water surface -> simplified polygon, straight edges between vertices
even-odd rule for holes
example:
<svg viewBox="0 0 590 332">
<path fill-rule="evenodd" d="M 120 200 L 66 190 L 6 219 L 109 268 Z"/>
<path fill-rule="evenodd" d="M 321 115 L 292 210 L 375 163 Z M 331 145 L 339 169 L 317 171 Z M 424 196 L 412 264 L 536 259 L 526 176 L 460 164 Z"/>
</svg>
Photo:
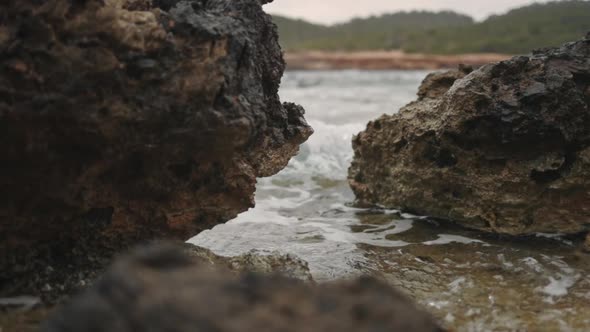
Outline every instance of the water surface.
<svg viewBox="0 0 590 332">
<path fill-rule="evenodd" d="M 198 235 L 189 241 L 225 256 L 242 254 L 254 249 L 264 252 L 276 251 L 293 254 L 308 262 L 314 278 L 319 282 L 365 274 L 377 275 L 403 290 L 434 314 L 445 325 L 459 331 L 518 330 L 545 331 L 590 331 L 590 258 L 576 252 L 576 240 L 543 235 L 527 239 L 500 239 L 428 219 L 385 209 L 359 209 L 353 207 L 354 197 L 346 182 L 347 169 L 352 158 L 351 140 L 368 122 L 384 113 L 393 113 L 415 98 L 418 86 L 427 73 L 423 71 L 385 71 L 373 72 L 351 71 L 287 72 L 280 91 L 282 99 L 302 104 L 307 112 L 306 116 L 315 133 L 285 170 L 273 177 L 259 180 L 256 196 L 257 206 L 234 220 Z"/>
</svg>

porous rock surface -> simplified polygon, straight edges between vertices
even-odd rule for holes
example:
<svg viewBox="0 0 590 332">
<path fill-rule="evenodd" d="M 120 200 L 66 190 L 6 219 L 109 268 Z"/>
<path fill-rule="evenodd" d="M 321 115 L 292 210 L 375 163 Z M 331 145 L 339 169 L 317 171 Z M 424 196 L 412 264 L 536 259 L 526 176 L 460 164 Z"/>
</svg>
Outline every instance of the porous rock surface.
<svg viewBox="0 0 590 332">
<path fill-rule="evenodd" d="M 266 276 L 254 274 L 235 275 L 222 272 L 194 262 L 190 257 L 171 247 L 149 247 L 119 261 L 93 287 L 60 310 L 46 322 L 41 330 L 45 332 L 70 331 L 99 331 L 120 332 L 143 331 L 220 331 L 406 331 L 427 332 L 442 331 L 428 314 L 418 309 L 403 295 L 382 282 L 368 278 L 352 281 L 342 281 L 317 286 L 281 276 Z"/>
<path fill-rule="evenodd" d="M 0 197 L 0 295 L 18 294 L 27 288 L 23 279 L 33 279 L 38 271 L 68 269 L 66 275 L 74 277 L 83 265 L 104 265 L 103 256 L 142 241 L 159 238 L 184 240 L 253 206 L 256 177 L 270 176 L 283 168 L 312 131 L 303 118 L 304 109 L 294 104 L 280 102 L 277 91 L 285 67 L 274 25 L 262 9 L 263 0 L 46 0 L 8 0 L 0 3 Z M 44 284 L 33 280 L 33 287 L 41 288 Z"/>
<path fill-rule="evenodd" d="M 465 69 L 428 75 L 420 89 L 418 100 L 404 107 L 398 114 L 386 115 L 368 124 L 368 128 L 353 139 L 355 157 L 349 172 L 349 182 L 361 204 L 376 205 L 399 208 L 419 214 L 455 221 L 465 226 L 491 232 L 518 235 L 540 232 L 557 233 L 576 233 L 590 229 L 590 34 L 586 39 L 566 44 L 559 48 L 538 50 L 527 56 L 518 56 L 506 61 L 484 66 L 470 73 Z"/>
</svg>

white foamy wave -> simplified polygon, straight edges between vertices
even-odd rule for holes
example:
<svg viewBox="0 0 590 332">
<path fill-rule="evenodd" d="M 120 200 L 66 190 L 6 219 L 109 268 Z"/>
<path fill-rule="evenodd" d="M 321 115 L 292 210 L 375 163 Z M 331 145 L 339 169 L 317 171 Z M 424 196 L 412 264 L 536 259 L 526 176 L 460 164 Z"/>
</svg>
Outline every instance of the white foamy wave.
<svg viewBox="0 0 590 332">
<path fill-rule="evenodd" d="M 582 275 L 577 271 L 571 267 L 564 261 L 558 257 L 542 255 L 542 257 L 548 264 L 547 268 L 554 271 L 549 271 L 548 282 L 546 286 L 539 288 L 536 290 L 548 296 L 545 301 L 549 303 L 554 303 L 555 298 L 562 297 L 568 295 L 570 289 L 581 279 Z"/>
<path fill-rule="evenodd" d="M 565 275 L 561 275 L 557 278 L 549 277 L 549 284 L 541 289 L 542 292 L 550 296 L 558 297 L 568 295 L 568 289 L 572 287 L 579 278 L 579 275 L 571 276 Z"/>
<path fill-rule="evenodd" d="M 301 147 L 300 152 L 296 157 L 292 159 L 287 168 L 277 175 L 274 179 L 289 178 L 296 178 L 300 180 L 314 178 L 320 178 L 336 180 L 345 180 L 347 175 L 347 171 L 353 156 L 351 144 L 353 136 L 364 129 L 364 125 L 357 124 L 339 125 L 332 125 L 317 121 L 310 121 L 310 125 L 315 129 L 315 134 Z"/>
<path fill-rule="evenodd" d="M 427 245 L 443 245 L 453 243 L 469 244 L 472 243 L 485 243 L 482 241 L 457 235 L 447 234 L 440 234 L 436 240 L 431 241 L 427 241 L 422 244 Z"/>
</svg>

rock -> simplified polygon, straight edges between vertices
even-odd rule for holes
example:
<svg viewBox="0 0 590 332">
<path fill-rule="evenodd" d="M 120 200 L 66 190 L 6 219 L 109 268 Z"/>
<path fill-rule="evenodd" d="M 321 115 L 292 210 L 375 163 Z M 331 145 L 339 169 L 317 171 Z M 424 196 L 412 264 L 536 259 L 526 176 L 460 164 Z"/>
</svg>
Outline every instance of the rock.
<svg viewBox="0 0 590 332">
<path fill-rule="evenodd" d="M 39 291 L 45 282 L 32 280 L 34 273 L 51 264 L 64 279 L 80 271 L 95 270 L 108 262 L 111 255 L 139 242 L 161 238 L 185 240 L 252 207 L 256 178 L 272 175 L 282 169 L 312 132 L 303 117 L 304 109 L 294 104 L 280 102 L 277 91 L 285 67 L 274 26 L 258 0 L 213 0 L 209 1 L 147 0 L 10 0 L 0 3 L 0 138 L 1 157 L 0 192 L 0 294 L 18 294 Z M 63 286 L 80 284 L 77 279 Z"/>
<path fill-rule="evenodd" d="M 278 274 L 292 278 L 308 282 L 313 283 L 314 281 L 309 268 L 308 263 L 292 255 L 275 252 L 267 253 L 254 250 L 242 255 L 231 257 L 225 257 L 217 255 L 208 249 L 189 244 L 184 244 L 185 254 L 199 261 L 204 262 L 217 267 L 224 267 L 237 273 L 251 272 L 262 274 Z"/>
<path fill-rule="evenodd" d="M 380 281 L 368 278 L 352 281 L 344 281 L 316 286 L 281 276 L 265 276 L 254 274 L 235 275 L 222 272 L 194 262 L 190 257 L 171 247 L 151 247 L 121 260 L 93 287 L 54 314 L 40 330 L 47 332 L 60 331 L 107 331 L 111 332 L 142 331 L 277 331 L 441 331 L 430 316 L 417 308 L 407 298 Z"/>
<path fill-rule="evenodd" d="M 47 318 L 48 315 L 51 311 L 51 309 L 41 307 L 29 309 L 25 308 L 20 308 L 17 310 L 8 310 L 10 311 L 0 310 L 0 326 L 3 332 L 37 332 L 42 321 Z"/>
<path fill-rule="evenodd" d="M 468 227 L 496 233 L 516 235 L 536 233 L 577 233 L 590 229 L 590 39 L 586 38 L 557 48 L 535 51 L 532 55 L 515 57 L 510 60 L 484 66 L 466 75 L 469 70 L 433 74 L 427 77 L 420 89 L 419 98 L 405 107 L 397 114 L 384 116 L 368 124 L 368 128 L 353 139 L 355 157 L 349 172 L 349 182 L 360 204 L 400 208 L 414 213 L 454 221 Z"/>
<path fill-rule="evenodd" d="M 582 246 L 582 250 L 587 253 L 590 253 L 590 234 L 589 232 L 586 236 L 585 240 Z"/>
</svg>

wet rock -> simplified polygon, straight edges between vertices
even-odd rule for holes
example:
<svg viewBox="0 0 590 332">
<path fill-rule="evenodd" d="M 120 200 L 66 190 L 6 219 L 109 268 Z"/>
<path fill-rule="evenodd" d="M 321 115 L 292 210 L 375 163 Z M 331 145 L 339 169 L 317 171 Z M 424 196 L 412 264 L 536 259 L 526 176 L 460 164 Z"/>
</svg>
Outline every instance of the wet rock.
<svg viewBox="0 0 590 332">
<path fill-rule="evenodd" d="M 135 331 L 257 331 L 441 331 L 430 316 L 418 309 L 405 297 L 382 282 L 367 278 L 354 281 L 345 281 L 315 286 L 281 276 L 264 276 L 253 274 L 233 275 L 210 269 L 207 265 L 197 264 L 188 256 L 173 248 L 160 247 L 145 249 L 119 261 L 95 286 L 63 308 L 47 321 L 41 331 L 107 331 L 112 332 Z"/>
<path fill-rule="evenodd" d="M 280 102 L 277 92 L 284 66 L 275 27 L 258 0 L 175 1 L 123 0 L 48 1 L 11 0 L 0 3 L 0 143 L 2 172 L 0 179 L 0 294 L 16 295 L 38 292 L 47 283 L 36 275 L 48 265 L 56 269 L 55 278 L 63 279 L 82 271 L 95 271 L 104 265 L 112 254 L 139 242 L 157 238 L 184 240 L 253 206 L 256 177 L 269 176 L 281 170 L 311 133 L 300 106 Z M 80 284 L 78 279 L 63 287 Z"/>
<path fill-rule="evenodd" d="M 40 324 L 47 318 L 51 311 L 51 309 L 41 307 L 29 309 L 24 308 L 20 308 L 17 310 L 6 310 L 0 306 L 0 327 L 3 332 L 38 332 Z"/>
<path fill-rule="evenodd" d="M 290 254 L 284 254 L 277 252 L 262 252 L 254 250 L 242 255 L 231 257 L 226 257 L 217 255 L 208 249 L 189 244 L 184 244 L 184 253 L 197 260 L 211 265 L 217 267 L 224 267 L 232 271 L 239 273 L 249 272 L 263 274 L 278 274 L 292 278 L 308 282 L 313 283 L 314 281 L 309 268 L 308 263 Z"/>
<path fill-rule="evenodd" d="M 0 307 L 12 307 L 31 308 L 39 304 L 40 304 L 40 299 L 38 298 L 27 296 L 20 296 L 22 297 L 8 298 L 0 298 Z"/>
<path fill-rule="evenodd" d="M 368 128 L 354 139 L 355 158 L 349 172 L 349 182 L 361 204 L 399 208 L 415 213 L 454 221 L 468 227 L 492 232 L 517 235 L 536 233 L 578 233 L 590 228 L 590 75 L 590 39 L 584 39 L 558 48 L 535 51 L 532 55 L 515 57 L 510 60 L 484 66 L 468 74 L 469 70 L 432 74 L 422 84 L 418 100 L 409 104 L 397 114 L 384 116 L 368 124 Z"/>
</svg>

